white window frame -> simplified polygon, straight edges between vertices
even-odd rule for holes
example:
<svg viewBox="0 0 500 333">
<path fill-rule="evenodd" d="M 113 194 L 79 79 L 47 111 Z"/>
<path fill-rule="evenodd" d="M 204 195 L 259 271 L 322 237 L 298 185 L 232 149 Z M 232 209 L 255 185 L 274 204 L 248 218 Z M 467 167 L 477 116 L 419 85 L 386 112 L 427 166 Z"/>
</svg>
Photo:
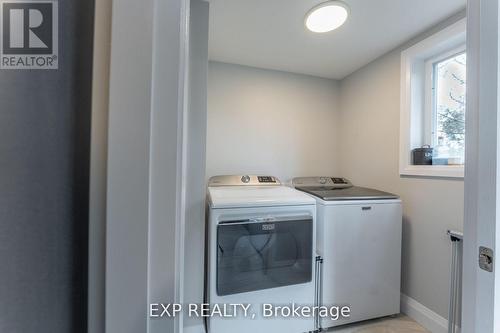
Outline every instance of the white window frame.
<svg viewBox="0 0 500 333">
<path fill-rule="evenodd" d="M 401 96 L 400 119 L 400 150 L 399 175 L 464 178 L 464 165 L 411 165 L 411 153 L 412 149 L 420 147 L 425 144 L 433 144 L 425 141 L 430 139 L 431 130 L 430 126 L 432 114 L 432 104 L 433 94 L 425 93 L 432 85 L 432 78 L 427 73 L 426 67 L 441 57 L 445 58 L 460 49 L 465 50 L 466 34 L 466 19 L 462 19 L 412 46 L 401 53 Z"/>
</svg>

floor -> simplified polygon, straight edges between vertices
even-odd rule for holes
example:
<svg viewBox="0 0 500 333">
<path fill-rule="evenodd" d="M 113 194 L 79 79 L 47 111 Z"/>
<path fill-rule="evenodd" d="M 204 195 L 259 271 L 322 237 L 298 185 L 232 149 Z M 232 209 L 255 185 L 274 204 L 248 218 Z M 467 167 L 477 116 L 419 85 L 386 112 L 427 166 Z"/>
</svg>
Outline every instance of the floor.
<svg viewBox="0 0 500 333">
<path fill-rule="evenodd" d="M 339 333 L 430 333 L 430 332 L 408 317 L 404 315 L 399 315 L 394 317 L 389 317 L 367 321 L 361 323 L 343 326 L 338 328 L 333 328 L 327 331 L 328 333 L 332 332 Z"/>
</svg>

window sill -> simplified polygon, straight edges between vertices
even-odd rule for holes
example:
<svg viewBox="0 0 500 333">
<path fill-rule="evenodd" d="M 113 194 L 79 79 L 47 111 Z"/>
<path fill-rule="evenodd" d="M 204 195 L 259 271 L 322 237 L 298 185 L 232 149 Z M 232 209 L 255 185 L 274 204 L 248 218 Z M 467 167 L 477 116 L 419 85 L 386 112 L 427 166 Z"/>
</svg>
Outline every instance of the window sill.
<svg viewBox="0 0 500 333">
<path fill-rule="evenodd" d="M 459 178 L 464 178 L 464 165 L 449 165 L 445 166 L 437 165 L 406 165 L 400 172 L 400 176 L 411 176 L 434 177 Z"/>
</svg>

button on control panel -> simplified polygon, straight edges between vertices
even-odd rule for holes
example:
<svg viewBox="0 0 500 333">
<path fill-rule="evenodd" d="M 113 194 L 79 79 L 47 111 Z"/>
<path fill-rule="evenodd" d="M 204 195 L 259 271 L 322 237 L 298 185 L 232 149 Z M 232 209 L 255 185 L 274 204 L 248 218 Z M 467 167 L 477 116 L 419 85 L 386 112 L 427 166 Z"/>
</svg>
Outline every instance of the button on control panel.
<svg viewBox="0 0 500 333">
<path fill-rule="evenodd" d="M 333 177 L 335 178 L 331 178 L 333 183 L 336 184 L 348 184 L 348 183 L 345 179 L 341 178 L 337 178 Z"/>
<path fill-rule="evenodd" d="M 257 179 L 258 177 L 258 182 L 261 183 L 276 183 L 276 181 L 274 177 L 270 176 L 258 176 Z"/>
</svg>

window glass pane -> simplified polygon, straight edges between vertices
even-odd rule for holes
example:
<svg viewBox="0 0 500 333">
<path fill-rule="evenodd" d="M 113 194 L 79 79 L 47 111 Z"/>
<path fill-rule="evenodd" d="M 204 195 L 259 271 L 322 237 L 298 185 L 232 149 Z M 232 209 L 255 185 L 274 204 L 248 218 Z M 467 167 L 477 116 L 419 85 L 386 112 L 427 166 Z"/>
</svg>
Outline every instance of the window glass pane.
<svg viewBox="0 0 500 333">
<path fill-rule="evenodd" d="M 443 164 L 463 164 L 464 160 L 465 130 L 466 77 L 466 54 L 462 53 L 453 57 L 435 64 L 435 99 L 434 150 L 435 157 L 442 159 Z"/>
</svg>

